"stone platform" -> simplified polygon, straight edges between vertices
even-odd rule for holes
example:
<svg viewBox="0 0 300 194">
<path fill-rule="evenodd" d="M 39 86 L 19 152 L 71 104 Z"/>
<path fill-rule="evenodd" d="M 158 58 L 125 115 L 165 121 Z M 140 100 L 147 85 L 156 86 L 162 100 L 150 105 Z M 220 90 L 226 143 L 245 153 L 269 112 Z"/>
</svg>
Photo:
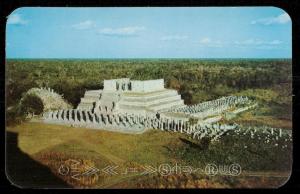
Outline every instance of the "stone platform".
<svg viewBox="0 0 300 194">
<path fill-rule="evenodd" d="M 183 101 L 180 96 L 176 90 L 168 89 L 164 88 L 164 79 L 142 81 L 138 80 L 130 80 L 127 78 L 121 78 L 123 79 L 108 80 L 104 80 L 104 90 L 91 90 L 86 92 L 80 103 L 77 108 L 81 110 L 90 110 L 95 112 L 108 113 L 132 113 L 145 115 L 149 112 L 162 112 L 170 109 L 179 108 L 185 106 Z"/>
</svg>

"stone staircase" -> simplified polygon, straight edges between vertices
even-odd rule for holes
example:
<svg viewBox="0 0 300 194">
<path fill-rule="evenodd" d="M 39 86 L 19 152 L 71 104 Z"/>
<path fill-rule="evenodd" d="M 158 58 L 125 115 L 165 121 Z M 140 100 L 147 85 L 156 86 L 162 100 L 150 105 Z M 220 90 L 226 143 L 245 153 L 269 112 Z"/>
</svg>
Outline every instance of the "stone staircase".
<svg viewBox="0 0 300 194">
<path fill-rule="evenodd" d="M 93 108 L 95 102 L 99 100 L 102 90 L 88 90 L 90 91 L 86 91 L 84 97 L 82 98 L 81 99 L 80 103 L 77 107 L 77 109 L 85 109 L 89 110 Z"/>
<path fill-rule="evenodd" d="M 163 110 L 176 107 L 180 107 L 184 105 L 183 100 L 182 100 L 180 95 L 178 95 L 177 91 L 173 90 L 167 90 L 166 88 L 166 90 L 138 95 L 125 94 L 123 95 L 121 100 L 118 105 L 119 108 L 123 110 L 139 110 L 143 109 L 147 110 L 156 111 Z"/>
</svg>

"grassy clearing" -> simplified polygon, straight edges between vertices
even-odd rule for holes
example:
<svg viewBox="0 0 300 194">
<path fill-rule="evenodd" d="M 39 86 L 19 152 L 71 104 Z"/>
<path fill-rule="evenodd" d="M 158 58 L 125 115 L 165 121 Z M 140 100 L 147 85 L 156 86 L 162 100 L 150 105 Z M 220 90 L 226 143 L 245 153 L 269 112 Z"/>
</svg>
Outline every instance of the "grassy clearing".
<svg viewBox="0 0 300 194">
<path fill-rule="evenodd" d="M 289 170 L 291 159 L 291 150 L 287 150 L 283 151 L 278 148 L 266 147 L 263 143 L 255 142 L 245 137 L 231 136 L 226 136 L 219 142 L 207 145 L 203 142 L 194 141 L 184 134 L 159 131 L 160 130 L 151 130 L 139 135 L 123 134 L 99 130 L 95 130 L 37 123 L 24 123 L 21 125 L 6 128 L 8 132 L 14 132 L 18 133 L 18 146 L 23 152 L 28 154 L 35 160 L 51 169 L 55 175 L 74 187 L 81 188 L 191 188 L 226 187 L 238 187 L 242 185 L 246 187 L 254 187 L 261 184 L 265 186 L 275 186 L 285 181 L 286 177 L 280 178 L 264 177 L 264 183 L 260 182 L 262 178 L 244 177 L 236 177 L 220 176 L 210 177 L 204 174 L 179 174 L 164 176 L 158 173 L 147 175 L 141 175 L 140 173 L 124 174 L 125 169 L 134 167 L 141 170 L 144 165 L 158 166 L 164 163 L 173 164 L 177 163 L 204 168 L 207 163 L 223 164 L 240 163 L 243 169 L 258 172 L 265 172 L 274 171 L 280 173 L 285 173 Z M 81 161 L 81 169 L 86 164 L 101 169 L 109 165 L 117 165 L 119 173 L 117 176 L 111 176 L 103 173 L 96 177 L 83 178 L 77 181 L 68 176 L 63 176 L 58 173 L 58 168 L 67 161 L 71 159 Z M 249 149 L 244 149 L 245 144 L 249 146 Z M 24 164 L 26 169 L 31 167 Z"/>
<path fill-rule="evenodd" d="M 234 122 L 245 125 L 258 126 L 265 125 L 277 128 L 292 129 L 292 97 L 290 91 L 292 86 L 283 84 L 278 86 L 266 89 L 248 89 L 233 93 L 231 95 L 243 96 L 247 96 L 252 99 L 259 104 L 254 108 L 248 111 L 241 113 L 232 121 L 221 121 L 225 123 L 228 122 Z"/>
</svg>

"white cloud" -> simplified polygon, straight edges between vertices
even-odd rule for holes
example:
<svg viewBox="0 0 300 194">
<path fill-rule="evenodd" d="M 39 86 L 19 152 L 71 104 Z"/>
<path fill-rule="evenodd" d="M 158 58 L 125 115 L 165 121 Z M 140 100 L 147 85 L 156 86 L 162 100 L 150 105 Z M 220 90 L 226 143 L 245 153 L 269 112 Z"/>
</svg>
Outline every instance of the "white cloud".
<svg viewBox="0 0 300 194">
<path fill-rule="evenodd" d="M 284 24 L 290 22 L 291 20 L 290 16 L 286 13 L 282 13 L 284 14 L 281 14 L 277 16 L 273 17 L 263 18 L 257 20 L 251 21 L 251 24 L 261 24 L 265 25 L 278 24 Z"/>
<path fill-rule="evenodd" d="M 262 41 L 258 39 L 246 39 L 248 40 L 239 41 L 235 41 L 234 44 L 239 45 L 258 45 L 263 44 L 263 41 Z"/>
<path fill-rule="evenodd" d="M 13 14 L 9 16 L 7 22 L 7 24 L 14 25 L 24 25 L 28 23 L 28 21 L 23 19 L 21 15 L 19 14 Z"/>
<path fill-rule="evenodd" d="M 234 44 L 237 45 L 278 45 L 283 43 L 283 42 L 279 40 L 265 41 L 258 39 L 246 39 L 248 40 L 239 41 L 235 41 Z"/>
<path fill-rule="evenodd" d="M 201 46 L 212 47 L 223 47 L 223 43 L 224 44 L 222 41 L 216 40 L 215 41 L 210 39 L 211 38 L 206 37 L 200 40 L 200 44 Z"/>
<path fill-rule="evenodd" d="M 260 49 L 266 49 L 270 50 L 275 49 L 284 49 L 287 45 L 287 44 L 280 40 L 271 40 L 265 41 L 267 40 L 253 39 L 246 39 L 248 40 L 238 41 L 234 41 L 232 45 L 238 48 L 243 48 Z"/>
<path fill-rule="evenodd" d="M 98 33 L 102 35 L 109 36 L 116 36 L 120 37 L 131 36 L 137 36 L 139 32 L 145 30 L 145 27 L 141 26 L 128 26 L 130 27 L 114 28 L 116 29 L 110 28 L 104 28 L 99 30 Z"/>
<path fill-rule="evenodd" d="M 256 49 L 267 50 L 280 50 L 285 49 L 283 50 L 290 48 L 288 47 L 280 47 L 272 45 L 264 45 L 256 47 Z"/>
<path fill-rule="evenodd" d="M 81 22 L 77 24 L 72 25 L 73 28 L 79 30 L 85 30 L 90 29 L 96 26 L 94 22 L 90 20 L 86 20 L 86 21 Z"/>
<path fill-rule="evenodd" d="M 274 45 L 282 44 L 283 42 L 279 40 L 272 40 L 274 41 L 270 41 L 269 44 Z"/>
<path fill-rule="evenodd" d="M 199 42 L 201 47 L 211 47 L 215 48 L 230 47 L 243 48 L 262 49 L 272 49 L 272 48 L 276 49 L 280 49 L 285 44 L 283 41 L 279 40 L 262 40 L 257 38 L 253 38 L 244 40 L 230 41 L 226 41 L 214 40 L 210 38 L 207 37 L 202 39 Z"/>
<path fill-rule="evenodd" d="M 211 42 L 210 38 L 204 38 L 200 40 L 200 43 L 206 44 Z"/>
<path fill-rule="evenodd" d="M 175 40 L 173 41 L 180 40 L 184 40 L 188 38 L 188 36 L 182 35 L 170 35 L 168 36 L 163 36 L 161 39 L 161 40 L 166 41 L 172 41 Z"/>
</svg>

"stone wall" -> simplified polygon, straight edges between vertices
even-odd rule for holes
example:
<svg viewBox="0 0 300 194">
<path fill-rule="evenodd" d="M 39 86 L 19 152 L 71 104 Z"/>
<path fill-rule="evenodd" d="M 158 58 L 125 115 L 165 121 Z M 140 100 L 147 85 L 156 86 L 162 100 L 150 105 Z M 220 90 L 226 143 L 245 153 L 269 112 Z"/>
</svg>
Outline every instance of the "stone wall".
<svg viewBox="0 0 300 194">
<path fill-rule="evenodd" d="M 72 108 L 72 106 L 64 99 L 63 95 L 56 93 L 53 89 L 49 88 L 45 88 L 41 87 L 43 88 L 32 88 L 26 92 L 26 93 L 22 99 L 20 101 L 21 105 L 23 101 L 23 100 L 26 96 L 33 95 L 38 97 L 42 101 L 43 105 L 43 111 L 45 111 L 45 112 L 50 110 L 65 109 Z"/>
<path fill-rule="evenodd" d="M 150 80 L 142 81 L 132 80 L 131 83 L 131 90 L 134 92 L 150 92 L 162 90 L 164 89 L 164 81 L 163 79 L 160 79 L 156 80 Z"/>
<path fill-rule="evenodd" d="M 230 109 L 235 108 L 239 105 L 243 105 L 244 107 L 245 109 L 240 109 L 241 111 L 240 112 L 247 110 L 249 108 L 245 108 L 246 107 L 252 107 L 253 103 L 254 102 L 247 98 L 249 97 L 239 96 L 226 96 L 228 97 L 224 97 L 214 100 L 208 101 L 194 105 L 178 108 L 171 110 L 171 112 L 175 112 L 184 113 L 202 119 L 211 116 L 221 114 L 226 111 Z"/>
<path fill-rule="evenodd" d="M 123 91 L 142 92 L 150 92 L 162 90 L 164 89 L 164 81 L 163 79 L 151 80 L 139 81 L 141 80 L 134 80 L 130 81 L 129 78 L 120 78 L 122 79 L 104 80 L 104 91 Z"/>
<path fill-rule="evenodd" d="M 130 79 L 128 78 L 120 78 L 122 79 L 105 80 L 104 81 L 104 91 L 126 91 L 131 90 L 130 81 Z"/>
</svg>

